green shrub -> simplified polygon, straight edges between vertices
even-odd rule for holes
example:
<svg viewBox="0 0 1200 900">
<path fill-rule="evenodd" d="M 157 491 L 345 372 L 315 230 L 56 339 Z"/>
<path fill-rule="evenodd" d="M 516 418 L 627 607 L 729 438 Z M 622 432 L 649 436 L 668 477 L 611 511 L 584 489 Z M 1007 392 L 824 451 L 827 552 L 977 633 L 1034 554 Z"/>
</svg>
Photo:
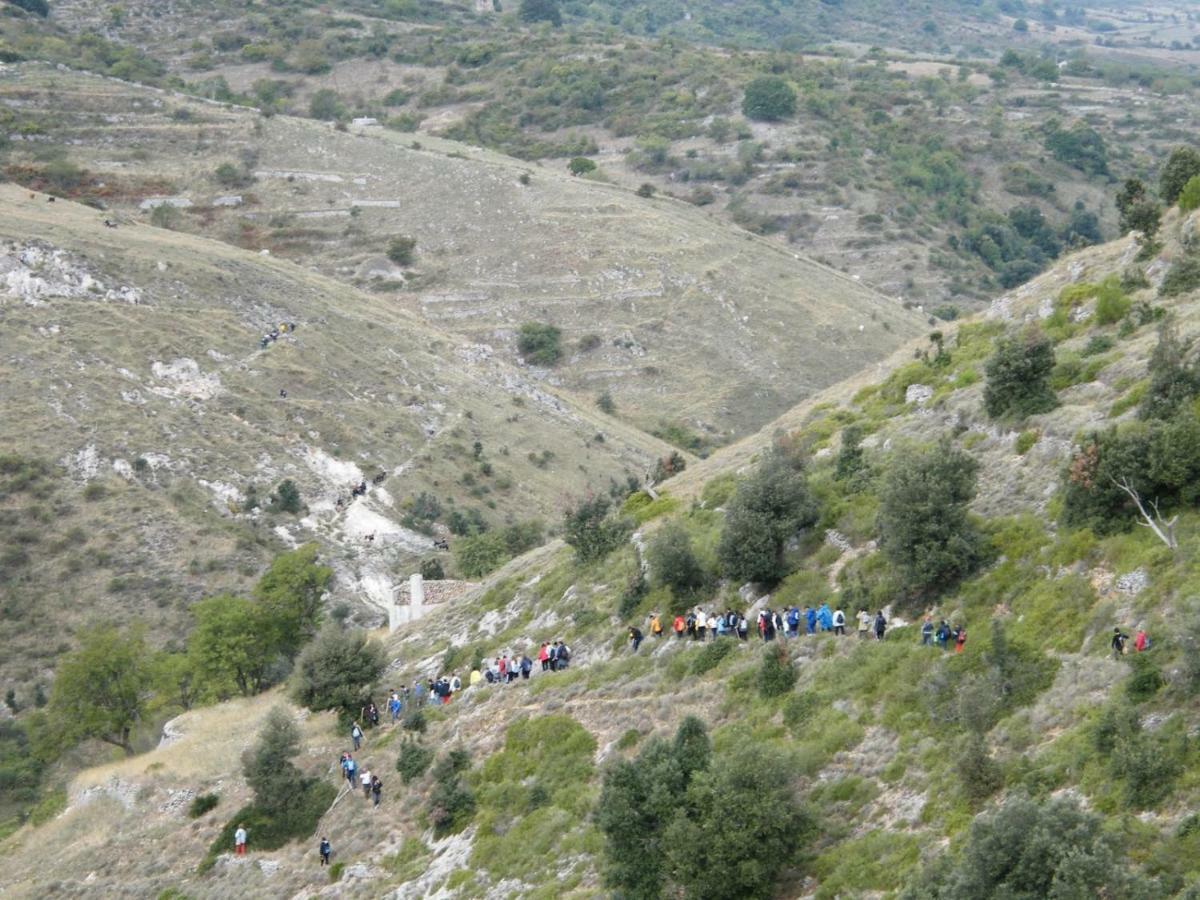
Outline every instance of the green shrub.
<svg viewBox="0 0 1200 900">
<path fill-rule="evenodd" d="M 786 694 L 794 688 L 798 675 L 784 645 L 778 644 L 765 648 L 757 677 L 757 686 L 759 695 L 768 699 Z"/>
<path fill-rule="evenodd" d="M 568 169 L 572 175 L 579 176 L 590 173 L 596 170 L 597 166 L 595 162 L 585 157 L 574 157 L 568 163 Z"/>
<path fill-rule="evenodd" d="M 1140 703 L 1154 696 L 1165 683 L 1157 662 L 1152 654 L 1143 652 L 1127 657 L 1132 672 L 1125 684 L 1125 693 L 1132 703 Z"/>
<path fill-rule="evenodd" d="M 423 734 L 427 728 L 427 720 L 422 710 L 416 708 L 412 708 L 401 718 L 401 726 L 404 730 L 419 734 Z"/>
<path fill-rule="evenodd" d="M 659 529 L 650 542 L 647 553 L 651 573 L 656 584 L 669 586 L 673 591 L 685 594 L 696 590 L 705 584 L 705 574 L 692 548 L 690 537 L 680 524 L 673 522 Z"/>
<path fill-rule="evenodd" d="M 445 572 L 440 560 L 434 557 L 430 557 L 421 561 L 420 570 L 423 579 L 428 580 L 441 580 L 445 579 Z"/>
<path fill-rule="evenodd" d="M 957 785 L 972 803 L 981 803 L 1002 787 L 1004 782 L 1003 774 L 998 764 L 992 759 L 983 736 L 973 732 L 964 739 L 962 747 L 955 760 L 955 770 L 958 777 Z"/>
<path fill-rule="evenodd" d="M 520 326 L 517 345 L 519 353 L 530 363 L 543 366 L 551 366 L 558 362 L 562 355 L 561 330 L 554 326 L 545 323 L 527 322 Z"/>
<path fill-rule="evenodd" d="M 193 800 L 188 809 L 188 816 L 193 819 L 198 818 L 215 808 L 219 803 L 219 797 L 215 794 L 210 793 L 196 796 Z"/>
<path fill-rule="evenodd" d="M 1185 185 L 1179 196 L 1178 203 L 1182 212 L 1189 213 L 1200 207 L 1200 174 L 1191 177 Z"/>
<path fill-rule="evenodd" d="M 304 505 L 297 485 L 290 479 L 285 479 L 277 488 L 271 499 L 271 508 L 276 511 L 285 513 L 298 514 L 304 510 Z"/>
<path fill-rule="evenodd" d="M 719 640 L 706 644 L 695 657 L 691 665 L 691 671 L 693 675 L 702 675 L 717 667 L 735 648 L 734 640 Z"/>
<path fill-rule="evenodd" d="M 1172 297 L 1192 291 L 1200 286 L 1200 256 L 1190 255 L 1179 258 L 1175 261 L 1164 277 L 1159 290 L 1160 297 Z"/>
<path fill-rule="evenodd" d="M 799 462 L 788 458 L 779 451 L 772 451 L 753 472 L 739 483 L 735 495 L 727 505 L 725 521 L 718 549 L 718 555 L 723 575 L 738 581 L 773 583 L 785 575 L 784 550 L 787 541 L 803 528 L 816 522 L 818 513 Z"/>
<path fill-rule="evenodd" d="M 1017 454 L 1022 456 L 1036 444 L 1040 438 L 1040 432 L 1036 430 L 1027 430 L 1020 433 L 1014 441 L 1014 449 Z"/>
<path fill-rule="evenodd" d="M 1111 324 L 1119 321 L 1127 315 L 1131 306 L 1131 299 L 1122 291 L 1117 276 L 1111 276 L 1103 281 L 1096 292 L 1095 319 L 1096 324 L 1101 326 Z"/>
<path fill-rule="evenodd" d="M 296 700 L 311 710 L 338 710 L 343 720 L 355 718 L 370 699 L 372 688 L 385 669 L 387 662 L 382 645 L 362 631 L 344 629 L 332 624 L 323 629 L 301 652 L 297 662 L 293 694 Z"/>
<path fill-rule="evenodd" d="M 1200 175 L 1200 152 L 1188 146 L 1180 146 L 1173 149 L 1161 171 L 1159 193 L 1165 203 L 1174 204 L 1179 198 L 1192 178 Z"/>
<path fill-rule="evenodd" d="M 309 102 L 309 115 L 313 118 L 328 121 L 344 119 L 348 113 L 337 91 L 329 88 L 321 88 L 314 92 Z"/>
<path fill-rule="evenodd" d="M 557 27 L 562 25 L 562 16 L 558 0 L 521 0 L 518 16 L 522 22 L 532 23 L 545 22 Z"/>
<path fill-rule="evenodd" d="M 332 863 L 329 867 L 329 879 L 331 883 L 335 883 L 339 881 L 345 869 L 346 864 L 344 860 Z"/>
<path fill-rule="evenodd" d="M 984 392 L 984 406 L 988 416 L 994 419 L 1006 416 L 1023 417 L 1048 411 L 1058 404 L 1048 381 L 1055 364 L 1053 344 L 1036 329 L 1026 329 L 1019 335 L 996 341 L 996 351 L 986 364 L 987 381 Z"/>
<path fill-rule="evenodd" d="M 778 121 L 794 114 L 796 107 L 796 93 L 786 80 L 778 76 L 769 75 L 757 77 L 746 86 L 742 107 L 742 112 L 747 118 L 766 121 Z"/>
<path fill-rule="evenodd" d="M 29 822 L 36 827 L 44 824 L 57 816 L 66 809 L 68 797 L 66 791 L 61 789 L 48 792 L 29 812 Z"/>
<path fill-rule="evenodd" d="M 419 778 L 428 768 L 434 758 L 434 751 L 414 741 L 406 741 L 401 747 L 396 763 L 396 769 L 400 774 L 403 782 L 407 784 Z"/>
<path fill-rule="evenodd" d="M 629 529 L 625 520 L 609 518 L 610 503 L 607 497 L 598 495 L 567 510 L 564 516 L 564 540 L 574 548 L 578 560 L 582 563 L 593 562 L 606 556 L 624 541 Z"/>
<path fill-rule="evenodd" d="M 410 266 L 414 263 L 415 257 L 416 239 L 410 236 L 395 236 L 389 240 L 386 253 L 389 260 L 398 265 L 406 267 Z"/>
</svg>

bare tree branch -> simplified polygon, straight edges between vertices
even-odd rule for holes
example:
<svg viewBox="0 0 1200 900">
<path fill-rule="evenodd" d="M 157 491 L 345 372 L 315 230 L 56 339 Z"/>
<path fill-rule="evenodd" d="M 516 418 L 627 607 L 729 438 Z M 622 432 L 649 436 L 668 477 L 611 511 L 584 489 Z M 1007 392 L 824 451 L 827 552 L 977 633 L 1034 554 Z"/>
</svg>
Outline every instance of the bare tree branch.
<svg viewBox="0 0 1200 900">
<path fill-rule="evenodd" d="M 1168 521 L 1164 519 L 1160 512 L 1157 500 L 1150 501 L 1150 505 L 1154 512 L 1153 516 L 1148 512 L 1139 494 L 1127 477 L 1122 476 L 1120 480 L 1113 478 L 1112 482 L 1133 500 L 1143 521 L 1137 524 L 1150 528 L 1159 539 L 1171 550 L 1175 550 L 1178 546 L 1174 531 L 1178 519 L 1178 515 Z"/>
</svg>

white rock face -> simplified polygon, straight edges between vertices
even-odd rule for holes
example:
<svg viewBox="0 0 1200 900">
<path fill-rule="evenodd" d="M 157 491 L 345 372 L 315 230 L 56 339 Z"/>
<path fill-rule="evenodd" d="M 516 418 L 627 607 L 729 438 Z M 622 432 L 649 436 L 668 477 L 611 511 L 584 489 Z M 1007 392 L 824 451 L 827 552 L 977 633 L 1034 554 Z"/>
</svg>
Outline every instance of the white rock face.
<svg viewBox="0 0 1200 900">
<path fill-rule="evenodd" d="M 191 200 L 185 197 L 155 197 L 144 199 L 140 205 L 140 209 L 148 211 L 163 206 L 167 206 L 179 209 L 185 209 L 191 207 L 193 204 Z"/>
<path fill-rule="evenodd" d="M 933 396 L 933 388 L 927 385 L 921 384 L 913 384 L 906 389 L 905 400 L 906 404 L 914 404 L 920 407 L 925 405 Z"/>
<path fill-rule="evenodd" d="M 201 372 L 198 362 L 190 358 L 182 357 L 167 363 L 156 361 L 152 363 L 151 370 L 154 377 L 165 383 L 148 389 L 159 395 L 201 400 L 209 400 L 223 392 L 218 374 Z"/>
</svg>

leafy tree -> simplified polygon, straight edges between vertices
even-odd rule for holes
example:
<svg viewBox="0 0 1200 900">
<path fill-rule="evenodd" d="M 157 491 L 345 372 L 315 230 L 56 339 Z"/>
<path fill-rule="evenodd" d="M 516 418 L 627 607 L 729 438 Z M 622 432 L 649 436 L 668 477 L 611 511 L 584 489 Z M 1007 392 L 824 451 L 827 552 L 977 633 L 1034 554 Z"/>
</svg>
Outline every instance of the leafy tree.
<svg viewBox="0 0 1200 900">
<path fill-rule="evenodd" d="M 49 14 L 50 8 L 47 0 L 10 0 L 8 1 L 17 7 L 40 17 L 46 18 Z"/>
<path fill-rule="evenodd" d="M 467 536 L 455 542 L 453 552 L 458 569 L 465 577 L 472 578 L 483 576 L 496 569 L 511 558 L 502 533 L 498 532 L 485 532 Z"/>
<path fill-rule="evenodd" d="M 1108 175 L 1107 150 L 1103 137 L 1081 120 L 1066 130 L 1056 123 L 1052 123 L 1046 130 L 1045 146 L 1059 161 L 1078 169 L 1088 175 Z"/>
<path fill-rule="evenodd" d="M 880 548 L 906 588 L 919 594 L 937 593 L 973 572 L 980 559 L 980 538 L 967 513 L 967 507 L 975 493 L 977 464 L 973 458 L 952 446 L 948 439 L 944 439 L 935 446 L 895 451 L 883 481 L 877 524 L 880 532 Z"/>
<path fill-rule="evenodd" d="M 279 654 L 280 634 L 261 605 L 253 601 L 226 594 L 204 599 L 194 604 L 191 609 L 195 624 L 188 640 L 189 656 L 198 676 L 202 693 L 214 699 L 225 699 L 235 691 L 247 696 L 260 692 L 270 686 Z"/>
<path fill-rule="evenodd" d="M 1178 199 L 1178 204 L 1181 211 L 1185 213 L 1189 213 L 1200 207 L 1200 175 L 1196 175 L 1188 180 L 1181 192 Z"/>
<path fill-rule="evenodd" d="M 1147 241 L 1153 240 L 1159 229 L 1161 217 L 1161 209 L 1157 201 L 1149 195 L 1147 188 L 1141 180 L 1135 178 L 1126 180 L 1121 190 L 1116 196 L 1115 201 L 1119 214 L 1119 223 L 1123 233 L 1134 231 L 1141 232 Z"/>
<path fill-rule="evenodd" d="M 562 25 L 562 15 L 558 0 L 521 0 L 519 15 L 520 20 L 527 23 L 548 22 L 557 28 Z"/>
<path fill-rule="evenodd" d="M 1136 878 L 1121 861 L 1111 838 L 1104 833 L 1100 816 L 1082 810 L 1074 799 L 1056 798 L 1043 804 L 1021 795 L 1009 798 L 998 810 L 974 820 L 965 846 L 958 857 L 947 855 L 919 875 L 901 895 L 906 900 L 975 900 L 987 897 L 1033 900 L 1040 898 L 1121 897 L 1134 899 L 1157 895 L 1155 883 Z"/>
<path fill-rule="evenodd" d="M 651 541 L 647 554 L 655 584 L 669 586 L 672 590 L 683 594 L 700 588 L 705 583 L 705 574 L 693 551 L 689 535 L 679 523 L 672 523 L 660 529 Z"/>
<path fill-rule="evenodd" d="M 521 325 L 518 337 L 518 351 L 529 362 L 537 365 L 552 366 L 559 360 L 562 354 L 561 339 L 561 330 L 554 326 L 545 323 L 529 322 Z"/>
<path fill-rule="evenodd" d="M 969 799 L 975 803 L 980 803 L 990 797 L 1004 785 L 1003 772 L 988 751 L 986 741 L 982 735 L 973 731 L 965 737 L 961 748 L 955 760 L 955 768 L 958 779 L 958 784 Z"/>
<path fill-rule="evenodd" d="M 1162 280 L 1159 292 L 1161 297 L 1172 297 L 1192 291 L 1200 287 L 1200 256 L 1188 255 L 1177 258 Z"/>
<path fill-rule="evenodd" d="M 410 236 L 395 236 L 388 242 L 387 255 L 390 260 L 398 265 L 407 267 L 413 264 L 415 257 L 416 239 Z"/>
<path fill-rule="evenodd" d="M 1164 202 L 1170 205 L 1177 201 L 1188 182 L 1194 177 L 1200 174 L 1200 152 L 1188 146 L 1180 146 L 1173 149 L 1160 173 L 1159 192 Z"/>
<path fill-rule="evenodd" d="M 396 763 L 396 768 L 405 784 L 410 783 L 423 775 L 433 761 L 434 751 L 413 740 L 408 740 L 401 747 Z"/>
<path fill-rule="evenodd" d="M 310 710 L 337 709 L 344 718 L 353 719 L 370 698 L 372 687 L 382 675 L 387 663 L 383 648 L 377 641 L 370 640 L 364 631 L 342 629 L 335 626 L 327 626 L 302 650 L 297 662 L 297 671 L 294 698 Z"/>
<path fill-rule="evenodd" d="M 301 738 L 299 730 L 291 713 L 282 706 L 275 706 L 269 712 L 255 745 L 243 756 L 243 772 L 248 783 L 254 792 L 256 805 L 270 813 L 285 809 L 305 788 L 305 777 L 291 760 L 300 753 Z"/>
<path fill-rule="evenodd" d="M 597 495 L 567 510 L 564 517 L 564 540 L 574 548 L 579 562 L 586 563 L 603 558 L 623 541 L 628 531 L 626 521 L 607 518 L 611 503 L 606 496 Z"/>
<path fill-rule="evenodd" d="M 835 479 L 856 490 L 864 480 L 866 465 L 861 445 L 862 435 L 862 427 L 855 425 L 847 425 L 842 431 L 840 448 L 835 463 Z"/>
<path fill-rule="evenodd" d="M 1009 416 L 1022 417 L 1052 410 L 1057 404 L 1057 399 L 1048 381 L 1055 364 L 1053 343 L 1037 330 L 1030 328 L 1017 335 L 1007 337 L 997 341 L 994 353 L 987 363 L 985 370 L 987 378 L 983 399 L 986 412 L 993 419 Z"/>
<path fill-rule="evenodd" d="M 97 739 L 121 748 L 128 755 L 133 755 L 132 731 L 147 711 L 151 697 L 149 689 L 153 681 L 152 656 L 139 629 L 123 631 L 110 626 L 101 626 L 81 634 L 79 648 L 65 655 L 58 664 L 49 704 L 50 715 L 68 740 Z"/>
<path fill-rule="evenodd" d="M 815 831 L 814 822 L 797 804 L 786 759 L 763 746 L 747 742 L 738 745 L 714 758 L 704 778 L 693 778 L 687 787 L 685 808 L 677 813 L 663 835 L 662 843 L 672 881 L 682 889 L 684 896 L 698 900 L 724 900 L 728 898 L 768 898 L 774 896 L 778 873 L 789 864 Z"/>
<path fill-rule="evenodd" d="M 1187 359 L 1187 348 L 1180 338 L 1177 329 L 1168 321 L 1159 326 L 1158 341 L 1148 364 L 1149 384 L 1138 410 L 1138 418 L 1164 420 L 1174 415 L 1184 403 L 1189 401 L 1200 393 L 1200 374 L 1195 363 Z"/>
<path fill-rule="evenodd" d="M 279 649 L 289 658 L 293 658 L 303 644 L 312 638 L 321 622 L 322 598 L 333 576 L 332 568 L 317 563 L 317 545 L 310 543 L 278 556 L 255 586 L 254 596 L 263 606 L 273 627 L 278 629 L 280 636 Z"/>
<path fill-rule="evenodd" d="M 673 748 L 685 781 L 689 780 L 695 772 L 704 772 L 708 767 L 712 753 L 712 745 L 705 724 L 697 717 L 688 715 L 679 723 L 673 742 Z"/>
<path fill-rule="evenodd" d="M 792 690 L 798 678 L 798 674 L 784 646 L 775 645 L 767 647 L 764 651 L 757 678 L 758 691 L 761 696 L 768 699 L 786 694 Z"/>
<path fill-rule="evenodd" d="M 343 119 L 348 114 L 338 92 L 329 88 L 321 88 L 314 92 L 310 100 L 309 109 L 310 116 L 316 119 L 328 121 Z"/>
<path fill-rule="evenodd" d="M 568 169 L 573 176 L 580 176 L 595 171 L 597 167 L 596 163 L 592 160 L 585 157 L 578 156 L 572 158 L 568 163 Z"/>
<path fill-rule="evenodd" d="M 304 506 L 297 485 L 289 478 L 280 483 L 271 499 L 271 509 L 281 512 L 295 514 L 302 513 Z"/>
<path fill-rule="evenodd" d="M 751 119 L 767 121 L 778 121 L 794 114 L 796 107 L 796 93 L 786 80 L 778 76 L 769 75 L 756 78 L 746 86 L 742 107 L 743 114 Z"/>
<path fill-rule="evenodd" d="M 817 519 L 817 506 L 809 491 L 802 468 L 778 451 L 772 451 L 753 472 L 739 483 L 735 495 L 727 505 L 726 518 L 718 550 L 721 567 L 726 576 L 737 580 L 773 583 L 785 574 L 783 555 L 786 542 Z"/>
<path fill-rule="evenodd" d="M 440 560 L 435 557 L 423 559 L 420 566 L 420 570 L 422 577 L 426 580 L 441 580 L 445 578 L 445 572 Z"/>
<path fill-rule="evenodd" d="M 616 409 L 615 403 L 609 391 L 605 390 L 597 397 L 597 407 L 603 412 L 610 415 L 614 414 Z"/>
</svg>

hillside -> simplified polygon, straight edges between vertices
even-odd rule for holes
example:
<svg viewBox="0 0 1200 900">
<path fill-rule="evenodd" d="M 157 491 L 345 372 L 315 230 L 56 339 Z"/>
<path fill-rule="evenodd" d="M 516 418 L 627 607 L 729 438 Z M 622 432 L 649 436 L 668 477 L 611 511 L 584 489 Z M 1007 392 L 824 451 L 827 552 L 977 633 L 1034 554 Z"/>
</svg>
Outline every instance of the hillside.
<svg viewBox="0 0 1200 900">
<path fill-rule="evenodd" d="M 0 185 L 0 314 L 5 332 L 0 411 L 4 424 L 4 603 L 6 620 L 21 625 L 5 636 L 4 680 L 30 692 L 77 625 L 103 615 L 143 621 L 161 638 L 180 636 L 190 603 L 201 594 L 242 586 L 277 549 L 316 539 L 332 554 L 341 573 L 337 602 L 384 604 L 373 578 L 403 578 L 419 558 L 434 555 L 429 526 L 458 508 L 494 523 L 557 519 L 565 496 L 643 475 L 668 446 L 553 390 L 478 347 L 432 328 L 383 296 L 361 292 L 285 261 L 181 233 L 129 223 L 107 229 L 104 212 Z M 274 513 L 269 499 L 286 478 L 298 485 L 303 511 Z M 296 326 L 264 349 L 259 340 L 282 322 Z M 436 500 L 442 512 L 422 511 L 415 502 L 422 493 Z M 368 495 L 352 501 L 350 488 L 368 480 Z"/>
<path fill-rule="evenodd" d="M 38 141 L 28 170 L 15 158 L 8 173 L 23 183 L 53 187 L 55 174 L 44 177 L 47 144 L 69 151 L 69 162 L 87 171 L 67 193 L 81 198 L 93 195 L 113 213 L 203 234 L 254 250 L 264 249 L 375 293 L 378 302 L 405 309 L 476 344 L 478 353 L 517 362 L 517 331 L 524 322 L 545 322 L 562 329 L 565 358 L 549 371 L 532 370 L 529 377 L 582 394 L 611 393 L 619 418 L 661 434 L 673 427 L 699 448 L 756 430 L 792 404 L 886 353 L 922 328 L 920 315 L 832 270 L 744 233 L 732 231 L 688 204 L 651 198 L 434 138 L 417 140 L 376 127 L 341 132 L 321 123 L 201 102 L 35 65 L 20 65 L 0 72 L 0 92 L 47 141 Z M 386 254 L 397 235 L 416 240 L 412 263 L 396 264 Z M 214 175 L 222 163 L 234 169 L 233 186 L 223 186 Z M 166 195 L 183 208 L 149 210 Z"/>
<path fill-rule="evenodd" d="M 532 652 L 541 641 L 565 639 L 575 651 L 571 668 L 505 687 L 474 687 L 448 707 L 429 711 L 423 744 L 439 756 L 458 746 L 471 756 L 464 780 L 477 802 L 450 835 L 435 839 L 429 823 L 436 775 L 402 783 L 393 762 L 415 736 L 369 732 L 361 759 L 388 782 L 383 807 L 370 812 L 353 795 L 338 802 L 320 821 L 344 867 L 328 874 L 316 866 L 315 840 L 238 859 L 224 853 L 209 874 L 194 873 L 204 848 L 248 794 L 233 765 L 274 698 L 268 696 L 186 713 L 172 725 L 173 741 L 150 754 L 84 772 L 71 785 L 63 814 L 13 835 L 3 882 L 12 897 L 92 891 L 193 896 L 479 896 L 601 896 L 605 839 L 594 817 L 604 771 L 639 754 L 691 713 L 706 722 L 720 760 L 748 743 L 780 754 L 790 786 L 817 824 L 766 895 L 818 897 L 931 896 L 1000 896 L 998 889 L 935 893 L 948 877 L 1004 879 L 1003 869 L 979 862 L 976 833 L 996 810 L 1080 802 L 1086 827 L 1038 834 L 1043 848 L 1104 828 L 1094 863 L 1071 870 L 1047 859 L 1036 876 L 1070 878 L 1082 896 L 1104 896 L 1126 877 L 1142 897 L 1193 896 L 1197 883 L 1197 727 L 1195 564 L 1200 519 L 1191 500 L 1160 494 L 1166 515 L 1177 515 L 1178 552 L 1169 551 L 1122 506 L 1084 526 L 1069 517 L 1087 484 L 1063 480 L 1065 467 L 1113 424 L 1128 438 L 1195 427 L 1196 381 L 1169 421 L 1136 420 L 1140 404 L 1159 395 L 1146 370 L 1159 342 L 1155 322 L 1168 319 L 1189 347 L 1200 330 L 1200 266 L 1195 263 L 1197 218 L 1169 215 L 1157 255 L 1139 263 L 1131 239 L 1088 250 L 992 304 L 989 313 L 899 350 L 889 363 L 819 394 L 754 437 L 715 453 L 663 487 L 659 502 L 634 496 L 624 508 L 641 526 L 631 541 L 586 564 L 557 541 L 511 563 L 472 594 L 385 639 L 391 666 L 379 691 L 510 652 Z M 897 472 L 919 458 L 937 464 L 973 460 L 969 505 L 981 544 L 977 567 L 922 594 L 903 587 L 887 546 L 896 537 L 881 512 Z M 720 638 L 704 647 L 664 637 L 630 655 L 624 630 L 658 609 L 804 606 L 825 599 L 852 612 L 860 604 L 885 610 L 891 629 L 883 643 L 824 635 L 782 641 L 796 685 L 766 692 L 761 644 Z M 819 508 L 814 523 L 787 541 L 782 581 L 768 589 L 716 576 L 727 562 L 719 538 L 770 444 L 807 461 L 803 477 Z M 984 411 L 984 366 L 1002 338 L 1036 322 L 1053 346 L 1052 407 L 1031 415 L 990 418 Z M 694 593 L 676 592 L 652 566 L 644 594 L 632 589 L 645 546 L 677 526 L 710 578 Z M 304 769 L 334 781 L 333 762 L 345 743 L 329 715 L 305 717 Z M 961 655 L 921 646 L 915 621 L 925 612 L 970 629 Z M 1151 651 L 1113 659 L 1107 642 L 1114 626 L 1152 635 Z M 181 828 L 182 804 L 209 789 L 222 795 L 217 811 Z M 1142 459 L 1135 483 L 1166 485 L 1160 461 Z M 1023 839 L 1019 828 L 991 844 L 986 859 L 1000 859 Z M 1176 446 L 1171 459 L 1196 467 L 1195 441 Z M 850 425 L 862 435 L 861 458 L 846 453 Z M 132 852 L 169 836 L 167 856 Z M 34 848 L 54 848 L 55 871 L 41 866 Z"/>
</svg>

